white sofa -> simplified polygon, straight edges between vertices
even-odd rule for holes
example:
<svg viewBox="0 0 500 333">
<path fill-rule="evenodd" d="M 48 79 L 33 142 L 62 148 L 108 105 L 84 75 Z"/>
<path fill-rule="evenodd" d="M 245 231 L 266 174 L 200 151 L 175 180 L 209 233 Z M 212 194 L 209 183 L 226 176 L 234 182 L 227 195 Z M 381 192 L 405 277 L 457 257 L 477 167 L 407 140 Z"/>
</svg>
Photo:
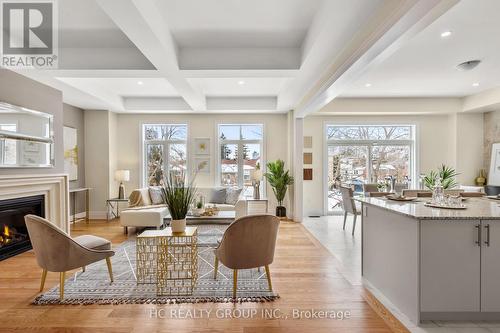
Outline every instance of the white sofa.
<svg viewBox="0 0 500 333">
<path fill-rule="evenodd" d="M 149 190 L 149 188 L 142 188 L 132 191 L 129 197 L 129 207 L 121 212 L 120 222 L 127 234 L 127 227 L 152 227 L 161 228 L 164 222 L 164 218 L 168 216 L 168 210 L 164 204 L 153 205 Z M 214 204 L 222 211 L 235 211 L 235 218 L 238 218 L 247 215 L 246 211 L 247 207 L 244 197 L 240 194 L 237 202 L 233 205 L 225 203 L 214 203 L 210 202 L 211 193 L 214 188 L 205 187 L 201 188 L 197 188 L 197 193 L 202 195 L 205 199 L 206 206 L 213 206 Z"/>
</svg>

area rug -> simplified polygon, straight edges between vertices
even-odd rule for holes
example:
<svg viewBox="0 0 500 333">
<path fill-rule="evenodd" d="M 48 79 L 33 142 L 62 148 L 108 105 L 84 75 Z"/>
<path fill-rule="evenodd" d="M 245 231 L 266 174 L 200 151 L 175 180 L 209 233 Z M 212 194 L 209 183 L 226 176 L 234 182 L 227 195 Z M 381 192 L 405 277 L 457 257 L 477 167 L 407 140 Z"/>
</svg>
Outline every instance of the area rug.
<svg viewBox="0 0 500 333">
<path fill-rule="evenodd" d="M 157 296 L 155 284 L 137 284 L 135 263 L 136 257 L 135 238 L 131 238 L 114 248 L 116 253 L 112 259 L 114 278 L 114 282 L 110 283 L 105 261 L 98 262 L 88 266 L 85 272 L 78 272 L 66 280 L 63 301 L 59 301 L 59 285 L 40 295 L 32 302 L 36 305 L 65 304 L 85 305 L 90 304 L 139 304 L 143 303 L 154 304 L 165 304 L 211 302 L 261 302 L 272 301 L 279 298 L 279 294 L 269 291 L 264 269 L 238 270 L 238 290 L 236 299 L 232 299 L 232 270 L 220 265 L 217 280 L 213 280 L 214 266 L 214 256 L 213 249 L 222 236 L 228 225 L 199 225 L 198 230 L 198 280 L 196 289 L 191 296 Z"/>
</svg>

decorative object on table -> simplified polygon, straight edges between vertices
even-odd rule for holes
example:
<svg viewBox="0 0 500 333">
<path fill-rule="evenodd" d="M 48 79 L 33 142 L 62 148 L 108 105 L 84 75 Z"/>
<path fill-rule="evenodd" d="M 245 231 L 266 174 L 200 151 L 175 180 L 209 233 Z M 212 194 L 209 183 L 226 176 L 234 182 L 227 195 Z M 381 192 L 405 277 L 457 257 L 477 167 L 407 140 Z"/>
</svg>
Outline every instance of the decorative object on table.
<svg viewBox="0 0 500 333">
<path fill-rule="evenodd" d="M 377 183 L 377 188 L 379 192 L 389 192 L 388 189 L 389 189 L 389 185 L 386 180 L 382 180 Z"/>
<path fill-rule="evenodd" d="M 276 161 L 267 163 L 267 168 L 268 172 L 264 174 L 272 189 L 278 202 L 278 206 L 276 208 L 276 215 L 279 217 L 286 217 L 286 207 L 283 206 L 283 202 L 289 185 L 292 185 L 294 181 L 293 177 L 289 175 L 289 170 L 285 171 L 284 166 L 284 160 L 278 160 Z"/>
<path fill-rule="evenodd" d="M 313 169 L 309 168 L 304 168 L 303 171 L 303 180 L 312 180 L 313 178 Z"/>
<path fill-rule="evenodd" d="M 303 155 L 303 164 L 312 164 L 313 159 L 313 155 L 312 152 L 304 152 Z"/>
<path fill-rule="evenodd" d="M 200 173 L 209 174 L 210 172 L 210 158 L 204 157 L 195 158 L 195 173 Z"/>
<path fill-rule="evenodd" d="M 433 190 L 437 180 L 439 179 L 441 186 L 445 189 L 450 189 L 459 185 L 456 180 L 456 176 L 459 175 L 454 168 L 442 164 L 437 170 L 431 170 L 423 179 L 425 187 L 431 190 Z"/>
<path fill-rule="evenodd" d="M 194 153 L 197 155 L 210 155 L 210 138 L 195 138 L 194 140 L 195 150 L 194 148 Z"/>
<path fill-rule="evenodd" d="M 193 216 L 197 217 L 201 216 L 204 212 L 204 197 L 201 195 L 199 195 L 197 200 L 196 201 L 193 210 L 192 208 L 192 212 Z"/>
<path fill-rule="evenodd" d="M 263 178 L 263 173 L 260 167 L 260 163 L 257 163 L 255 169 L 252 170 L 250 174 L 250 178 L 252 182 L 253 190 L 253 198 L 256 199 L 260 199 L 260 185 Z"/>
<path fill-rule="evenodd" d="M 397 201 L 413 201 L 417 199 L 417 197 L 406 197 L 402 195 L 391 194 L 386 196 L 387 199 Z"/>
<path fill-rule="evenodd" d="M 475 184 L 478 186 L 484 186 L 486 183 L 486 174 L 484 169 L 480 169 L 478 177 L 475 178 Z"/>
<path fill-rule="evenodd" d="M 312 148 L 313 141 L 312 136 L 304 136 L 303 139 L 303 148 L 307 148 L 306 149 Z"/>
<path fill-rule="evenodd" d="M 170 226 L 174 233 L 184 232 L 186 228 L 186 216 L 195 198 L 196 192 L 196 188 L 192 180 L 188 182 L 186 180 L 185 174 L 181 172 L 182 173 L 174 174 L 170 173 L 168 178 L 165 179 L 162 189 L 166 205 L 170 213 L 171 219 Z"/>
<path fill-rule="evenodd" d="M 215 204 L 214 206 L 206 207 L 201 215 L 202 216 L 213 216 L 218 215 L 219 211 L 220 211 L 218 207 Z"/>
<path fill-rule="evenodd" d="M 443 203 L 444 199 L 444 187 L 442 186 L 441 179 L 438 177 L 435 181 L 435 183 L 432 190 L 432 204 L 436 204 L 439 205 Z"/>
<path fill-rule="evenodd" d="M 78 154 L 77 133 L 77 129 L 75 128 L 64 126 L 63 128 L 64 162 L 64 170 L 69 176 L 69 181 L 74 181 L 78 179 Z"/>
<path fill-rule="evenodd" d="M 116 170 L 114 176 L 115 180 L 120 182 L 118 195 L 118 199 L 125 199 L 125 189 L 123 183 L 124 181 L 127 182 L 130 180 L 130 171 L 128 170 Z"/>
</svg>

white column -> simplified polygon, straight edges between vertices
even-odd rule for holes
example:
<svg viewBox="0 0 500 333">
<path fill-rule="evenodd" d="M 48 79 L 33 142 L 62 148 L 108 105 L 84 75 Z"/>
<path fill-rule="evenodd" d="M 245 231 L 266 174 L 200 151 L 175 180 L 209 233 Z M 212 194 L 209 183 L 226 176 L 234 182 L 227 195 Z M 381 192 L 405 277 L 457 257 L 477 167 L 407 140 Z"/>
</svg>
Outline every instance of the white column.
<svg viewBox="0 0 500 333">
<path fill-rule="evenodd" d="M 302 222 L 303 214 L 303 161 L 302 157 L 303 153 L 303 118 L 297 118 L 293 117 L 293 150 L 292 161 L 293 165 L 294 185 L 293 220 L 297 222 Z"/>
</svg>

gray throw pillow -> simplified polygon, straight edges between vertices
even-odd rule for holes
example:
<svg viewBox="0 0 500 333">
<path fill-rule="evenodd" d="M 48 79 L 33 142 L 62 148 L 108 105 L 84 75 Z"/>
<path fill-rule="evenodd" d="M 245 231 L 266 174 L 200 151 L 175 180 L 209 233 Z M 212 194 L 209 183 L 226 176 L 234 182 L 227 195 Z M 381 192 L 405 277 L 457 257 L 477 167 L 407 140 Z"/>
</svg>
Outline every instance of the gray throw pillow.
<svg viewBox="0 0 500 333">
<path fill-rule="evenodd" d="M 150 187 L 149 188 L 149 194 L 153 205 L 163 204 L 165 203 L 162 191 L 162 188 L 159 186 L 152 186 Z"/>
<path fill-rule="evenodd" d="M 226 188 L 216 188 L 212 189 L 210 198 L 209 203 L 216 204 L 224 204 L 226 201 Z"/>
<path fill-rule="evenodd" d="M 242 190 L 241 188 L 233 187 L 227 189 L 226 200 L 225 202 L 226 204 L 235 205 L 239 198 L 240 194 Z"/>
</svg>

